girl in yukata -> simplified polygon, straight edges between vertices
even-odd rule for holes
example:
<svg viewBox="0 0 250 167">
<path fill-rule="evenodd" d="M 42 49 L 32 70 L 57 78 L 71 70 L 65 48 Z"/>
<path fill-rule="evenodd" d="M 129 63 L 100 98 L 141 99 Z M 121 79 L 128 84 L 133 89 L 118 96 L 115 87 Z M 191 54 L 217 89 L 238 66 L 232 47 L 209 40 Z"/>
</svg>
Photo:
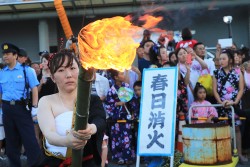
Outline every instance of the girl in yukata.
<svg viewBox="0 0 250 167">
<path fill-rule="evenodd" d="M 190 86 L 190 65 L 186 64 L 187 51 L 183 48 L 179 48 L 181 49 L 177 49 L 175 53 L 177 56 L 178 65 L 177 63 L 178 69 L 178 82 L 177 101 L 177 116 L 186 115 L 188 111 L 188 103 L 193 97 L 192 92 Z"/>
<path fill-rule="evenodd" d="M 118 165 L 122 165 L 126 163 L 128 165 L 132 164 L 133 161 L 135 156 L 134 151 L 135 150 L 131 147 L 132 143 L 132 124 L 127 122 L 125 123 L 118 123 L 117 120 L 128 120 L 128 114 L 126 110 L 125 103 L 125 102 L 120 101 L 120 100 L 117 93 L 120 87 L 129 87 L 128 83 L 124 83 L 125 77 L 123 72 L 121 72 L 111 69 L 109 71 L 111 75 L 115 82 L 115 84 L 111 86 L 111 87 L 108 92 L 105 105 L 106 110 L 109 117 L 109 120 L 112 122 L 110 126 L 111 127 L 110 132 L 111 147 L 112 159 L 117 161 Z M 126 107 L 129 108 L 129 106 Z"/>
<path fill-rule="evenodd" d="M 235 109 L 240 108 L 239 102 L 240 102 L 243 94 L 244 88 L 244 81 L 243 76 L 241 72 L 239 73 L 235 70 L 234 65 L 234 56 L 232 51 L 228 49 L 221 52 L 220 57 L 220 62 L 221 68 L 214 71 L 213 82 L 213 92 L 216 99 L 218 103 L 223 105 L 225 107 L 223 108 L 219 108 L 218 111 L 219 116 L 227 116 L 232 119 L 232 112 L 230 108 L 229 107 L 233 105 Z M 241 140 L 241 134 L 240 127 L 241 123 L 240 119 L 235 121 L 236 131 L 236 143 L 240 162 L 243 163 L 247 163 L 248 159 L 242 155 Z M 236 118 L 238 117 L 236 113 Z"/>
<path fill-rule="evenodd" d="M 239 56 L 239 51 L 234 51 L 234 68 L 237 73 L 241 73 L 242 58 Z"/>
<path fill-rule="evenodd" d="M 208 119 L 206 120 L 202 120 L 192 121 L 192 123 L 197 123 L 212 122 L 212 118 L 214 117 L 218 117 L 218 114 L 215 108 L 213 107 L 194 107 L 196 108 L 192 108 L 191 118 L 192 117 L 196 117 L 194 118 L 200 117 L 204 117 Z M 205 87 L 198 82 L 197 82 L 195 87 L 194 90 L 194 101 L 191 105 L 191 106 L 196 105 L 211 105 L 211 103 L 205 100 L 206 98 L 206 91 Z"/>
</svg>

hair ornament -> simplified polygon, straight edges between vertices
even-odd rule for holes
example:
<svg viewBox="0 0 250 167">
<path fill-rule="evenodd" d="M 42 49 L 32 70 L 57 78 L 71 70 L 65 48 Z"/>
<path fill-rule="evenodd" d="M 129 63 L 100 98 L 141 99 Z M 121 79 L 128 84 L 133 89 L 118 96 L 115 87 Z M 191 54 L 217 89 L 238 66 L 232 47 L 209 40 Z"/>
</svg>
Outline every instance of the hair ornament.
<svg viewBox="0 0 250 167">
<path fill-rule="evenodd" d="M 159 47 L 155 44 L 152 46 L 152 48 L 156 55 L 158 55 L 159 51 Z"/>
<path fill-rule="evenodd" d="M 50 67 L 50 63 L 51 61 L 57 53 L 54 53 L 50 54 L 48 61 L 48 67 Z"/>
</svg>

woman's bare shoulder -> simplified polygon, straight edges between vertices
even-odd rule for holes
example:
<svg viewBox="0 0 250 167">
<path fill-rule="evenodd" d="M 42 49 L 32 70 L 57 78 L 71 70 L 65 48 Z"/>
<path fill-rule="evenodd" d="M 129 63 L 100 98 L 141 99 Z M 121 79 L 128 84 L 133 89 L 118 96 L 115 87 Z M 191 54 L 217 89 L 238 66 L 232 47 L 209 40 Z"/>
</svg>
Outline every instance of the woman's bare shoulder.
<svg viewBox="0 0 250 167">
<path fill-rule="evenodd" d="M 39 103 L 53 104 L 56 100 L 58 95 L 57 94 L 53 94 L 51 95 L 43 96 L 39 101 Z"/>
</svg>

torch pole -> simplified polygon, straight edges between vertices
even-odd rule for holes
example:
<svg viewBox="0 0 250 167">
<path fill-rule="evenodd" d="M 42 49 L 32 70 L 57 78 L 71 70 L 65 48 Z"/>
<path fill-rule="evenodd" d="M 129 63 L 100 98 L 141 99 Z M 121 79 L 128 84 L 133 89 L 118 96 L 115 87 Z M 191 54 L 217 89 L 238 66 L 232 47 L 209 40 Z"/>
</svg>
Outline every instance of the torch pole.
<svg viewBox="0 0 250 167">
<path fill-rule="evenodd" d="M 74 128 L 75 131 L 86 129 L 88 121 L 89 113 L 89 108 L 91 89 L 92 81 L 94 73 L 94 69 L 89 69 L 87 70 L 80 66 L 79 71 L 78 80 L 77 95 L 76 110 Z M 76 150 L 72 149 L 72 167 L 81 167 L 82 165 L 83 149 L 79 150 Z"/>
</svg>

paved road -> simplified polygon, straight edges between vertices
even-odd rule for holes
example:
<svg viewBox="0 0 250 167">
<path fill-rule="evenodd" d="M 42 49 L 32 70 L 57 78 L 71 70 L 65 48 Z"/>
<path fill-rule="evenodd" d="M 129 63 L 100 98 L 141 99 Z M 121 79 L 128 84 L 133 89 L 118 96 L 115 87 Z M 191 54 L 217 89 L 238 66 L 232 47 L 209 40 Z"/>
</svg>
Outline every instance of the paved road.
<svg viewBox="0 0 250 167">
<path fill-rule="evenodd" d="M 4 158 L 0 157 L 0 167 L 9 167 L 8 159 L 5 155 Z M 129 167 L 125 165 L 118 165 L 114 162 L 111 161 L 111 163 L 110 161 L 108 167 Z M 27 167 L 26 158 L 27 157 L 21 156 L 22 164 L 23 167 Z M 250 162 L 249 160 L 248 164 L 243 165 L 239 164 L 238 163 L 237 167 L 250 167 Z M 143 164 L 141 164 L 140 167 L 147 167 L 147 165 Z M 132 165 L 129 166 L 130 167 L 135 167 L 136 165 L 134 164 Z"/>
<path fill-rule="evenodd" d="M 112 163 L 107 166 L 110 167 L 123 167 L 121 165 L 117 165 L 117 164 L 110 162 Z M 239 164 L 238 163 L 237 167 L 250 167 L 250 162 L 249 160 L 248 164 L 243 165 Z M 144 165 L 140 165 L 140 167 L 146 167 L 146 165 L 142 164 Z M 135 165 L 131 165 L 130 167 L 134 167 L 137 165 L 133 164 Z M 211 167 L 212 167 L 212 166 L 211 165 Z"/>
</svg>

